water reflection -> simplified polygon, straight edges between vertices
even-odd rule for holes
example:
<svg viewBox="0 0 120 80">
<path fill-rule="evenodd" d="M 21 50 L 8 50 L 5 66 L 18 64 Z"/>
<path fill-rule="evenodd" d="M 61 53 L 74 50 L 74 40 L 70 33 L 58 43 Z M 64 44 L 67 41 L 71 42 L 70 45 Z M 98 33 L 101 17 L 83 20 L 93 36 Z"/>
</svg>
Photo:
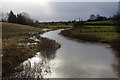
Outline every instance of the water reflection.
<svg viewBox="0 0 120 80">
<path fill-rule="evenodd" d="M 56 41 L 55 40 L 51 40 L 47 38 L 42 38 L 39 44 L 40 44 L 39 47 L 38 46 L 40 53 L 41 51 L 41 56 L 46 59 L 54 59 L 56 55 L 56 51 L 59 47 L 60 49 L 60 45 L 56 43 Z"/>
<path fill-rule="evenodd" d="M 55 40 L 59 43 L 61 44 L 61 48 L 57 51 L 57 55 L 53 62 L 55 62 L 56 63 L 53 70 L 55 71 L 51 74 L 53 75 L 48 77 L 53 78 L 85 78 L 116 78 L 117 76 L 116 72 L 113 71 L 112 64 L 117 63 L 119 62 L 117 60 L 116 62 L 115 56 L 110 48 L 107 47 L 110 45 L 98 43 L 88 43 L 78 42 L 74 40 L 71 40 L 60 35 L 57 34 L 60 33 L 61 30 L 55 30 L 57 31 L 52 31 L 44 34 L 41 36 L 46 37 Z"/>
<path fill-rule="evenodd" d="M 40 52 L 37 53 L 36 56 L 25 61 L 19 66 L 16 68 L 16 72 L 17 71 L 15 74 L 11 75 L 11 77 L 18 78 L 42 78 L 46 75 L 50 75 L 51 73 L 50 60 L 54 59 L 56 54 L 56 50 L 61 47 L 60 46 L 60 45 L 53 40 L 51 40 L 47 38 L 39 38 L 40 40 L 39 44 L 38 49 Z"/>
<path fill-rule="evenodd" d="M 44 37 L 48 37 L 46 38 L 42 38 L 39 40 L 39 44 L 40 44 L 38 48 L 39 50 L 36 56 L 27 60 L 28 61 L 23 62 L 20 66 L 15 69 L 19 71 L 14 74 L 15 77 L 19 77 L 28 78 L 28 77 L 35 78 L 117 78 L 116 72 L 113 71 L 114 63 L 118 63 L 117 62 L 115 59 L 115 57 L 110 48 L 105 48 L 109 46 L 110 45 L 104 44 L 100 44 L 94 43 L 96 44 L 90 43 L 84 43 L 80 42 L 80 43 L 73 40 L 70 40 L 66 38 L 59 35 L 57 34 L 62 30 L 58 30 L 54 31 L 51 31 L 46 33 L 41 36 Z M 61 48 L 59 50 L 60 45 L 56 44 L 56 41 L 61 44 Z M 51 38 L 53 40 L 50 40 Z M 49 37 L 50 39 L 48 39 Z"/>
<path fill-rule="evenodd" d="M 34 57 L 30 59 L 29 59 L 21 64 L 18 68 L 15 69 L 19 70 L 23 70 L 20 72 L 15 73 L 15 77 L 18 78 L 42 78 L 46 75 L 47 75 L 51 73 L 51 68 L 49 66 L 49 61 L 46 59 L 42 57 L 41 56 L 40 52 L 38 52 L 38 54 Z"/>
<path fill-rule="evenodd" d="M 37 44 L 37 42 L 33 43 L 28 43 L 30 42 L 26 43 L 20 43 L 17 45 L 22 46 L 26 46 L 30 45 Z"/>
</svg>

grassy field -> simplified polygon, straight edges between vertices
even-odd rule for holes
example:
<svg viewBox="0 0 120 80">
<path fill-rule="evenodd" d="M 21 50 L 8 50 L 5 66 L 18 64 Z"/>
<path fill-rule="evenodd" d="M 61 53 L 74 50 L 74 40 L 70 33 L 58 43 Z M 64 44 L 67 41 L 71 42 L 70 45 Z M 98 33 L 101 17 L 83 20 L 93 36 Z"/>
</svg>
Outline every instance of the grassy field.
<svg viewBox="0 0 120 80">
<path fill-rule="evenodd" d="M 7 75 L 6 73 L 10 74 L 9 73 L 9 69 L 11 72 L 13 68 L 14 70 L 15 65 L 16 66 L 29 57 L 30 57 L 34 56 L 37 51 L 37 46 L 38 46 L 37 44 L 33 44 L 24 46 L 19 46 L 18 43 L 28 42 L 30 43 L 34 43 L 35 41 L 28 39 L 31 35 L 28 33 L 33 32 L 42 32 L 42 29 L 33 27 L 31 26 L 22 25 L 10 23 L 2 23 L 2 54 L 4 55 L 3 58 L 2 62 L 3 68 L 3 76 Z"/>
<path fill-rule="evenodd" d="M 69 26 L 65 25 L 57 25 L 53 26 L 48 26 L 51 28 L 57 28 L 55 27 L 64 28 L 71 28 L 72 26 L 67 25 Z"/>
<path fill-rule="evenodd" d="M 30 32 L 39 32 L 43 31 L 39 28 L 34 28 L 36 27 L 22 25 L 10 23 L 2 23 L 2 34 L 3 44 L 2 42 L 3 46 L 2 44 L 3 48 L 3 49 L 7 47 L 12 47 L 10 46 L 16 45 L 21 42 L 24 41 L 32 42 L 31 41 L 31 40 L 26 39 L 29 37 L 28 34 Z"/>
<path fill-rule="evenodd" d="M 84 27 L 96 28 L 115 28 L 112 26 L 87 26 L 87 25 Z"/>
<path fill-rule="evenodd" d="M 72 35 L 75 36 L 79 36 L 79 39 L 81 35 L 82 37 L 84 34 L 84 37 L 81 38 L 84 38 L 85 37 L 85 40 L 89 35 L 89 39 L 91 35 L 92 37 L 95 36 L 94 39 L 96 37 L 101 39 L 98 39 L 98 41 L 103 42 L 110 42 L 117 39 L 119 35 L 115 30 L 115 27 L 113 26 L 85 26 L 87 27 L 79 28 L 72 29 L 68 32 Z"/>
<path fill-rule="evenodd" d="M 23 25 L 10 23 L 2 23 L 2 32 L 3 30 L 2 34 L 3 38 L 6 37 L 11 36 L 9 37 L 14 36 L 20 34 L 24 34 L 30 32 L 36 32 L 37 31 L 38 32 L 42 30 L 40 28 L 36 28 L 31 26 Z"/>
<path fill-rule="evenodd" d="M 110 24 L 113 22 L 110 20 L 106 20 L 104 21 L 97 21 L 87 22 L 85 23 L 91 24 L 89 23 L 94 24 L 99 24 L 97 23 L 101 24 L 99 23 L 103 24 L 107 24 L 105 23 Z"/>
</svg>

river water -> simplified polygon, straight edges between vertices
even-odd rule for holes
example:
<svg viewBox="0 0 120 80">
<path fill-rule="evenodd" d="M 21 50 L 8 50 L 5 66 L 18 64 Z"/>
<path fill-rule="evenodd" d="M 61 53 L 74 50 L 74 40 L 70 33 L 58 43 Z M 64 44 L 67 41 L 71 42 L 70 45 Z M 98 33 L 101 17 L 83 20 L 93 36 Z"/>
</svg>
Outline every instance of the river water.
<svg viewBox="0 0 120 80">
<path fill-rule="evenodd" d="M 79 42 L 75 40 L 69 39 L 60 35 L 59 34 L 61 30 L 57 30 L 53 31 L 47 32 L 41 35 L 43 37 L 45 37 L 56 41 L 62 46 L 55 52 L 49 55 L 53 57 L 46 58 L 39 52 L 37 53 L 35 57 L 29 59 L 23 62 L 22 65 L 23 71 L 20 73 L 18 74 L 17 72 L 16 75 L 17 77 L 21 75 L 22 74 L 26 74 L 33 77 L 50 78 L 116 78 L 117 76 L 117 71 L 116 73 L 113 67 L 114 64 L 117 64 L 117 61 L 113 53 L 112 49 L 108 48 L 111 47 L 107 44 L 97 43 L 92 43 L 79 41 Z"/>
</svg>

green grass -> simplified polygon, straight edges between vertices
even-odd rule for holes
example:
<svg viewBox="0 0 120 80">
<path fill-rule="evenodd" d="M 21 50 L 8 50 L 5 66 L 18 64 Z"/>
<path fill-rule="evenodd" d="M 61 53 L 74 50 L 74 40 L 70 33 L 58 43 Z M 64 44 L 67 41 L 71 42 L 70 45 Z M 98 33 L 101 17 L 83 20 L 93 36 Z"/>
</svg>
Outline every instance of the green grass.
<svg viewBox="0 0 120 80">
<path fill-rule="evenodd" d="M 84 27 L 96 28 L 103 28 L 101 27 L 106 28 L 115 28 L 112 26 L 86 26 Z"/>
<path fill-rule="evenodd" d="M 113 26 L 88 26 L 83 28 L 77 29 L 76 28 L 75 32 L 84 32 L 88 33 L 95 32 L 115 32 L 115 27 Z"/>
<path fill-rule="evenodd" d="M 60 27 L 67 28 L 65 27 L 71 28 L 73 26 L 61 25 L 57 25 L 53 26 L 48 26 L 52 28 Z"/>
<path fill-rule="evenodd" d="M 76 29 L 71 31 L 73 34 L 79 34 L 80 33 L 81 34 L 92 35 L 102 38 L 103 41 L 111 42 L 112 41 L 116 39 L 117 39 L 119 34 L 116 32 L 115 31 L 115 27 L 113 26 L 99 26 L 99 28 L 95 26 L 90 26 L 89 28 L 87 25 L 87 28 Z"/>
<path fill-rule="evenodd" d="M 102 23 L 100 24 L 108 23 L 106 24 L 111 24 L 113 22 L 110 20 L 106 20 L 104 21 L 97 21 L 87 22 L 85 23 L 91 24 L 89 23 L 94 24 L 100 23 L 98 24 Z"/>
</svg>

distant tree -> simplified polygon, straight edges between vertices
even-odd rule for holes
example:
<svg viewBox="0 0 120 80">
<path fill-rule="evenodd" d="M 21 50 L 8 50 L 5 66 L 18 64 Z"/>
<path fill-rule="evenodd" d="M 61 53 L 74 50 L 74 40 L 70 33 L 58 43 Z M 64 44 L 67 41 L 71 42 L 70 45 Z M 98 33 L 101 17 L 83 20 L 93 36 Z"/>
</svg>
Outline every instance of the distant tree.
<svg viewBox="0 0 120 80">
<path fill-rule="evenodd" d="M 97 17 L 93 14 L 91 14 L 89 20 L 95 20 L 96 18 Z"/>
<path fill-rule="evenodd" d="M 22 12 L 21 14 L 25 22 L 23 23 L 29 25 L 33 25 L 34 21 L 35 20 L 31 19 L 29 14 L 25 12 Z"/>
<path fill-rule="evenodd" d="M 26 22 L 26 18 L 20 13 L 21 14 L 17 14 L 17 23 L 20 24 L 24 24 L 25 26 Z"/>
<path fill-rule="evenodd" d="M 84 27 L 85 23 L 84 21 L 77 21 L 79 22 L 74 22 L 73 24 L 74 28 L 79 28 Z"/>
<path fill-rule="evenodd" d="M 76 21 L 77 20 L 73 20 L 72 23 L 75 23 Z"/>
<path fill-rule="evenodd" d="M 120 33 L 120 14 L 116 14 L 118 15 L 114 15 L 113 19 L 113 23 L 116 27 L 116 31 Z"/>
<path fill-rule="evenodd" d="M 53 21 L 52 20 L 51 25 L 54 25 L 56 23 Z"/>
<path fill-rule="evenodd" d="M 12 12 L 12 9 L 8 15 L 8 22 L 14 23 L 18 22 L 17 21 L 16 15 Z"/>
<path fill-rule="evenodd" d="M 101 17 L 98 13 L 97 15 L 91 14 L 88 20 L 86 21 L 97 21 L 108 20 L 109 18 L 102 16 Z"/>
<path fill-rule="evenodd" d="M 8 20 L 7 21 L 12 23 L 16 23 L 25 25 L 38 26 L 39 25 L 39 21 L 37 20 L 35 20 L 31 19 L 28 13 L 23 12 L 19 14 L 17 14 L 17 16 L 14 14 L 12 10 L 11 10 L 9 14 L 8 15 Z"/>
<path fill-rule="evenodd" d="M 97 18 L 101 16 L 99 15 L 98 13 L 96 16 Z"/>
<path fill-rule="evenodd" d="M 106 19 L 109 20 L 113 20 L 113 18 L 114 17 L 110 16 Z"/>
<path fill-rule="evenodd" d="M 107 17 L 101 16 L 99 14 L 97 15 L 95 20 L 98 21 L 107 20 Z"/>
<path fill-rule="evenodd" d="M 34 26 L 38 27 L 39 26 L 39 22 L 40 21 L 36 20 L 35 19 Z"/>
<path fill-rule="evenodd" d="M 30 18 L 29 14 L 28 14 L 24 12 L 23 13 L 17 14 L 17 23 L 19 24 L 28 25 L 35 26 L 33 25 L 37 22 L 35 21 L 34 20 Z"/>
<path fill-rule="evenodd" d="M 70 19 L 68 22 L 69 23 L 71 23 Z"/>
</svg>

